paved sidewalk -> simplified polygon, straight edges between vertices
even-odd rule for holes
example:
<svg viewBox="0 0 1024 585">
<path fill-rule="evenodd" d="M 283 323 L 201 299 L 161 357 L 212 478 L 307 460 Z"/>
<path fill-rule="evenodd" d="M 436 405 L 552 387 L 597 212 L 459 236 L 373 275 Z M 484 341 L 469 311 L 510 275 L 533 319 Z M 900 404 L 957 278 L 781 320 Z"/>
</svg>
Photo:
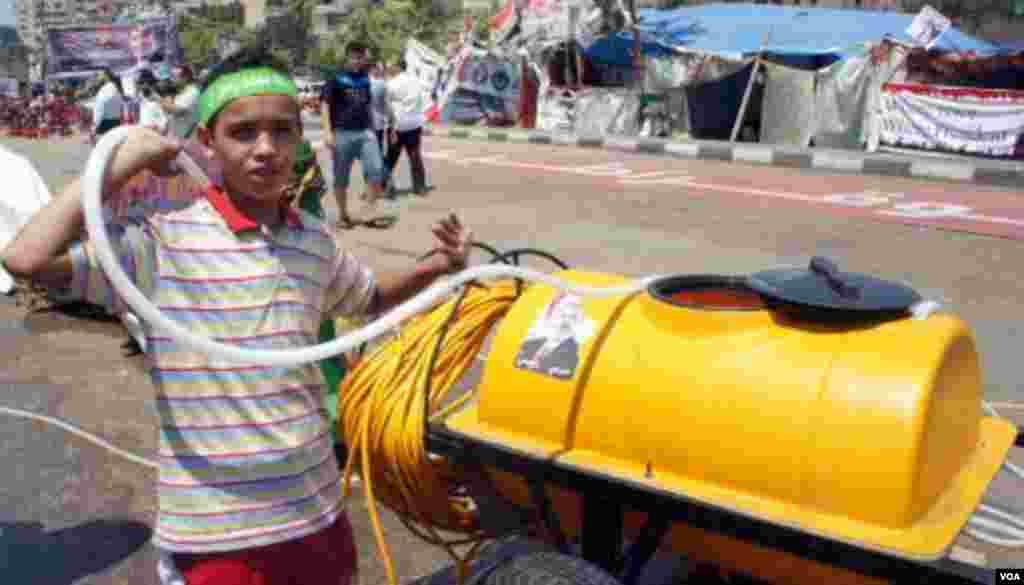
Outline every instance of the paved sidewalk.
<svg viewBox="0 0 1024 585">
<path fill-rule="evenodd" d="M 698 141 L 676 142 L 664 139 L 597 136 L 592 137 L 519 130 L 437 126 L 432 130 L 435 136 L 459 139 L 558 145 L 623 151 L 659 155 L 674 158 L 729 161 L 836 172 L 870 174 L 910 178 L 958 181 L 1015 188 L 1024 184 L 1024 163 L 955 156 L 946 157 L 924 154 L 917 156 L 832 149 L 810 148 L 715 141 Z"/>
</svg>

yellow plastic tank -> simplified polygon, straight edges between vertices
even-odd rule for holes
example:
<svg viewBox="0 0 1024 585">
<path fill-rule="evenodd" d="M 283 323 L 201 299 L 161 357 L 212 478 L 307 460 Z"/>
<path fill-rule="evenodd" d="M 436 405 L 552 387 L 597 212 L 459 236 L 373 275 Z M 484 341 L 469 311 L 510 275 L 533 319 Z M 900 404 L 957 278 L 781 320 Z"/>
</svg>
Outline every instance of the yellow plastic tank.
<svg viewBox="0 0 1024 585">
<path fill-rule="evenodd" d="M 771 309 L 751 290 L 694 278 L 626 298 L 577 298 L 541 284 L 530 286 L 500 325 L 483 371 L 477 402 L 447 419 L 447 427 L 466 437 L 675 494 L 802 531 L 910 559 L 931 560 L 943 557 L 975 508 L 1014 440 L 1015 430 L 1008 422 L 982 416 L 981 374 L 973 337 L 966 324 L 952 315 L 834 323 L 810 320 Z M 712 543 L 680 525 L 669 539 L 675 549 L 691 553 Z M 566 271 L 560 277 L 587 285 L 618 285 L 626 281 L 617 275 Z M 525 501 L 525 486 L 511 475 L 495 472 L 511 499 Z"/>
</svg>

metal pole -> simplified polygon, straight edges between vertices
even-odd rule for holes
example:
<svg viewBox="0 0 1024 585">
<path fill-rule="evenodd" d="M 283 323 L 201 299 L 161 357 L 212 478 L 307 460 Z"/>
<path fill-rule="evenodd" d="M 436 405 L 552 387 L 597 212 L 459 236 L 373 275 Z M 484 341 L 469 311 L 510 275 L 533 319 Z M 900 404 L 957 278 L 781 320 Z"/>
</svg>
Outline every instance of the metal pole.
<svg viewBox="0 0 1024 585">
<path fill-rule="evenodd" d="M 567 89 L 570 85 L 570 78 L 572 58 L 573 53 L 572 48 L 573 26 L 573 14 L 572 7 L 570 7 L 568 16 L 569 18 L 567 36 L 564 47 L 564 84 Z"/>
<path fill-rule="evenodd" d="M 735 142 L 742 125 L 749 102 L 750 96 L 760 67 L 762 63 L 762 58 L 768 45 L 769 41 L 772 36 L 773 29 L 770 29 L 763 39 L 760 51 L 755 59 L 754 66 L 741 103 L 739 112 L 730 137 L 730 142 Z"/>
<path fill-rule="evenodd" d="M 757 74 L 761 65 L 761 58 L 759 55 L 755 60 L 751 75 L 743 96 L 738 115 L 733 127 L 730 138 L 730 142 L 735 142 L 743 122 Z"/>
<path fill-rule="evenodd" d="M 636 4 L 636 0 L 629 0 L 629 8 L 632 19 L 632 30 L 634 39 L 633 54 L 633 69 L 631 77 L 632 85 L 642 91 L 640 85 L 642 81 L 642 77 L 640 73 L 641 59 L 641 45 L 638 24 L 638 20 Z"/>
<path fill-rule="evenodd" d="M 577 4 L 569 7 L 569 37 L 567 49 L 567 72 L 569 69 L 569 63 L 574 63 L 576 66 L 576 75 L 574 79 L 574 85 L 578 86 L 582 85 L 582 57 L 576 46 L 575 41 L 578 23 L 580 8 Z"/>
</svg>

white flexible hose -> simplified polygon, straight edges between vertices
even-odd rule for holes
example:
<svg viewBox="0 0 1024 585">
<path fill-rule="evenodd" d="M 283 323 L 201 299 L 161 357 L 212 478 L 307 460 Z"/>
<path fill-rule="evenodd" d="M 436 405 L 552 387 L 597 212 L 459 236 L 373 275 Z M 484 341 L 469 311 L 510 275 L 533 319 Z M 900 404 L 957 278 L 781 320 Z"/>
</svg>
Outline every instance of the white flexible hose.
<svg viewBox="0 0 1024 585">
<path fill-rule="evenodd" d="M 73 435 L 78 436 L 128 460 L 150 468 L 159 469 L 160 463 L 122 449 L 95 435 L 83 430 L 72 424 L 57 418 L 14 408 L 0 407 L 0 413 L 5 413 L 12 416 L 42 422 L 56 426 L 68 432 Z"/>
<path fill-rule="evenodd" d="M 132 127 L 118 127 L 105 134 L 98 142 L 87 161 L 83 183 L 83 206 L 87 231 L 94 242 L 96 255 L 113 287 L 139 317 L 190 349 L 228 361 L 278 366 L 291 366 L 319 361 L 345 352 L 387 333 L 409 318 L 431 308 L 447 294 L 469 281 L 502 277 L 512 277 L 546 283 L 568 293 L 591 297 L 631 295 L 644 289 L 663 276 L 644 277 L 621 287 L 595 287 L 575 284 L 540 272 L 509 265 L 484 265 L 465 270 L 442 282 L 438 282 L 401 304 L 370 324 L 329 342 L 297 349 L 258 350 L 223 344 L 193 333 L 166 317 L 147 300 L 125 274 L 113 252 L 106 232 L 102 210 L 102 194 L 107 165 L 114 149 L 126 139 Z M 183 151 L 178 159 L 187 172 L 196 166 Z"/>
</svg>

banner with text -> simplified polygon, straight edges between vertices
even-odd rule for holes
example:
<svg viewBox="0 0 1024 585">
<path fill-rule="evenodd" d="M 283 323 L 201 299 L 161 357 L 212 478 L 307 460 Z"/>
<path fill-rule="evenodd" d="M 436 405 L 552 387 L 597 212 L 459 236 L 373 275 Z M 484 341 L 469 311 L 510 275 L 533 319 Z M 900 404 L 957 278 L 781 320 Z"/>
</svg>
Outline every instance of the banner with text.
<svg viewBox="0 0 1024 585">
<path fill-rule="evenodd" d="M 880 97 L 877 130 L 880 143 L 887 146 L 906 147 L 1006 158 L 1020 158 L 1024 153 L 1022 138 L 1024 134 L 1024 92 L 928 86 L 907 84 L 885 84 Z"/>
<path fill-rule="evenodd" d="M 134 23 L 55 29 L 47 31 L 47 77 L 54 78 L 87 76 L 107 67 L 118 73 L 134 70 L 139 67 L 176 66 L 182 62 L 182 52 L 174 17 L 145 19 Z"/>
</svg>

